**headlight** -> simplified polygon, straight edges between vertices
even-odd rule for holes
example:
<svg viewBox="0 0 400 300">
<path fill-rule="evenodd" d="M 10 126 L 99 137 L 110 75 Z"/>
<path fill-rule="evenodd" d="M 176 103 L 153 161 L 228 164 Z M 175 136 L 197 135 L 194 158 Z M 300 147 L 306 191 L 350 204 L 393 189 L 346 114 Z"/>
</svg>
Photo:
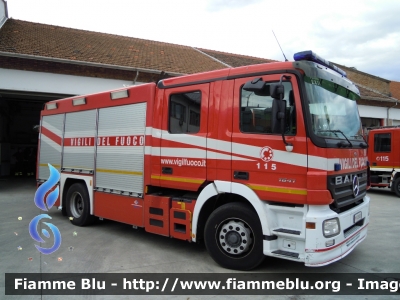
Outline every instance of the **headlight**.
<svg viewBox="0 0 400 300">
<path fill-rule="evenodd" d="M 340 232 L 340 228 L 339 219 L 337 218 L 332 218 L 334 219 L 325 220 L 323 223 L 323 233 L 325 237 L 330 237 L 338 235 Z"/>
</svg>

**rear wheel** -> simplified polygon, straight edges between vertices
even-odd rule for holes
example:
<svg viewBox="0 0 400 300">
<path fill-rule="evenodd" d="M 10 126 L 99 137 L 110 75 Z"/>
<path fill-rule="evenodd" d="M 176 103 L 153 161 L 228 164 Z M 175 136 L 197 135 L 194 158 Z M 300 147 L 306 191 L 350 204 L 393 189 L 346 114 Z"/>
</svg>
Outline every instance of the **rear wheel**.
<svg viewBox="0 0 400 300">
<path fill-rule="evenodd" d="M 238 270 L 249 270 L 258 266 L 264 260 L 263 247 L 263 237 L 261 225 L 257 214 L 249 206 L 242 203 L 228 203 L 215 210 L 210 216 L 205 226 L 204 237 L 205 244 L 210 255 L 217 263 L 226 268 Z"/>
<path fill-rule="evenodd" d="M 90 215 L 90 202 L 88 192 L 86 186 L 80 183 L 74 183 L 68 190 L 67 194 L 66 205 L 66 209 L 67 215 L 70 219 L 71 223 L 78 226 L 83 226 L 88 225 L 94 222 L 95 218 L 93 215 Z"/>
<path fill-rule="evenodd" d="M 400 177 L 399 177 L 395 179 L 393 186 L 393 190 L 398 197 L 400 197 Z"/>
</svg>

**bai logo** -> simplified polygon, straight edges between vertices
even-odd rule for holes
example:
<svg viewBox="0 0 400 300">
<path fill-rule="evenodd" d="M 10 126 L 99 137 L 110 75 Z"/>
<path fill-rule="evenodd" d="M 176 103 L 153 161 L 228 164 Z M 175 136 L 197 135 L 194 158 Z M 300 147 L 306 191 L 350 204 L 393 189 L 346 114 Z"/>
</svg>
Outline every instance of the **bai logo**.
<svg viewBox="0 0 400 300">
<path fill-rule="evenodd" d="M 57 169 L 50 164 L 48 164 L 50 171 L 50 175 L 49 179 L 38 188 L 35 194 L 34 201 L 35 205 L 39 208 L 44 211 L 48 211 L 55 203 L 59 195 L 59 189 L 58 185 L 53 191 L 50 191 L 56 186 L 60 178 L 60 175 Z M 50 248 L 45 248 L 35 245 L 36 248 L 43 254 L 50 254 L 58 250 L 61 244 L 61 236 L 60 232 L 56 226 L 52 224 L 47 222 L 43 222 L 51 231 L 54 237 L 54 245 Z M 32 219 L 29 225 L 29 232 L 32 238 L 36 241 L 40 243 L 46 243 L 41 237 L 38 231 L 38 225 L 40 220 L 45 219 L 53 219 L 47 214 L 40 214 Z M 46 238 L 50 238 L 50 235 L 47 229 L 42 229 L 41 232 Z M 45 202 L 45 196 L 46 198 L 46 203 Z"/>
</svg>

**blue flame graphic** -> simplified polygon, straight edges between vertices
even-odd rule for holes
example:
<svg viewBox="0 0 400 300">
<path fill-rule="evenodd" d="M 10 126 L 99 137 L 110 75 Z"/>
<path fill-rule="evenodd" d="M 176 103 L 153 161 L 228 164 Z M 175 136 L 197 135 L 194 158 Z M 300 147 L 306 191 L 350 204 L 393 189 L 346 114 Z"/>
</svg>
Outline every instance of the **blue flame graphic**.
<svg viewBox="0 0 400 300">
<path fill-rule="evenodd" d="M 35 194 L 34 201 L 35 205 L 42 210 L 47 211 L 53 206 L 57 199 L 59 195 L 59 188 L 58 186 L 51 192 L 47 195 L 46 205 L 44 199 L 46 195 L 58 182 L 60 178 L 60 175 L 57 169 L 50 164 L 48 164 L 50 172 L 50 178 L 38 188 Z M 58 250 L 61 244 L 61 236 L 60 232 L 56 226 L 50 223 L 44 222 L 43 223 L 48 226 L 52 233 L 54 237 L 54 245 L 50 248 L 44 248 L 37 245 L 34 246 L 43 254 L 50 254 Z M 39 221 L 44 218 L 53 219 L 47 214 L 42 214 L 33 218 L 29 225 L 29 232 L 32 238 L 36 241 L 40 243 L 45 243 L 45 242 L 38 233 L 37 229 Z M 50 238 L 50 234 L 48 230 L 42 228 L 42 233 L 46 238 Z"/>
<path fill-rule="evenodd" d="M 49 227 L 52 232 L 54 236 L 54 245 L 50 248 L 43 248 L 37 245 L 34 246 L 42 253 L 45 254 L 50 254 L 56 251 L 60 247 L 61 243 L 61 236 L 60 232 L 56 226 L 50 223 L 44 222 L 43 223 Z M 32 238 L 38 242 L 42 243 L 46 243 L 45 242 L 40 236 L 37 230 L 37 226 L 40 220 L 44 218 L 52 219 L 49 215 L 45 214 L 41 214 L 33 218 L 29 225 L 29 231 Z M 50 236 L 49 232 L 45 229 L 42 229 L 42 232 L 45 237 L 49 238 Z"/>
<path fill-rule="evenodd" d="M 60 178 L 60 175 L 57 169 L 55 168 L 50 164 L 48 164 L 50 171 L 50 175 L 49 179 L 38 188 L 35 194 L 34 201 L 36 206 L 42 210 L 47 211 L 53 206 L 57 199 L 59 195 L 59 187 L 57 186 L 52 192 L 48 194 L 46 204 L 47 202 L 47 209 L 44 200 L 46 193 L 50 191 L 58 182 Z"/>
</svg>

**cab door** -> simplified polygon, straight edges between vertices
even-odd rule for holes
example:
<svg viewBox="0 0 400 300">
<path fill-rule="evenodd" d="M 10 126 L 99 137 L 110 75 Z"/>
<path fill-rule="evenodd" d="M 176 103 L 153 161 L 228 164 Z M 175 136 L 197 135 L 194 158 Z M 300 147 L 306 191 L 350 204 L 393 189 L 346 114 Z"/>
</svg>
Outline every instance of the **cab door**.
<svg viewBox="0 0 400 300">
<path fill-rule="evenodd" d="M 393 168 L 398 165 L 398 161 L 396 153 L 399 153 L 397 148 L 399 143 L 392 142 L 396 140 L 396 136 L 397 132 L 389 129 L 381 129 L 379 130 L 374 130 L 370 132 L 371 137 L 370 141 L 372 141 L 371 145 L 374 145 L 369 150 L 369 157 L 371 165 L 375 170 L 380 168 L 380 171 L 384 171 L 391 172 Z M 388 182 L 387 178 L 385 182 Z"/>
<path fill-rule="evenodd" d="M 273 98 L 267 95 L 259 96 L 242 88 L 246 82 L 256 79 L 254 77 L 243 78 L 235 80 L 233 114 L 232 153 L 232 182 L 242 183 L 248 186 L 257 194 L 260 199 L 296 203 L 305 203 L 307 195 L 306 185 L 307 157 L 306 138 L 298 84 L 295 76 L 287 74 L 291 77 L 282 82 L 285 88 L 284 99 L 286 104 L 285 133 L 285 140 L 293 146 L 291 151 L 286 149 L 281 133 L 277 132 L 276 125 L 272 124 Z M 279 83 L 282 74 L 264 76 L 260 77 L 268 84 Z"/>
<path fill-rule="evenodd" d="M 163 101 L 163 117 L 161 137 L 161 166 L 160 185 L 164 187 L 186 190 L 197 191 L 204 182 L 207 174 L 206 163 L 206 153 L 207 145 L 206 141 L 209 92 L 209 83 L 182 87 L 173 88 L 165 90 Z"/>
</svg>

